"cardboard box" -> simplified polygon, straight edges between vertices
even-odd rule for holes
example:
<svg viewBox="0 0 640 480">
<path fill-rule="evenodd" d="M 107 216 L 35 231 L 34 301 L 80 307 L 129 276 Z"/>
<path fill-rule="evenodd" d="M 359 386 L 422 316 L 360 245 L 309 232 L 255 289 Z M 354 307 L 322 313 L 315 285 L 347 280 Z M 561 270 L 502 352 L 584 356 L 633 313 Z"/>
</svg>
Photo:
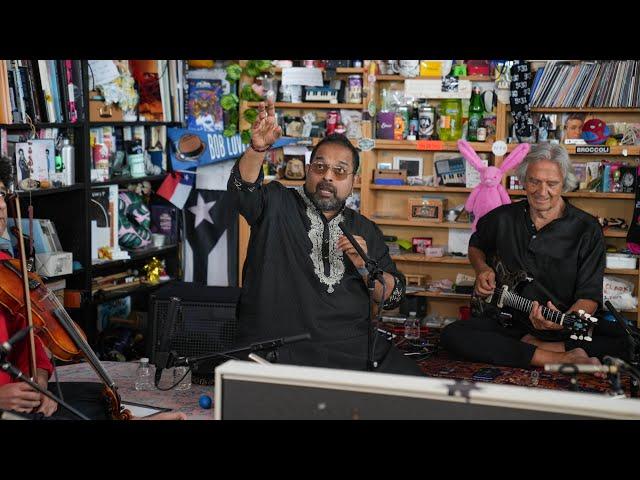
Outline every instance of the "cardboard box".
<svg viewBox="0 0 640 480">
<path fill-rule="evenodd" d="M 91 122 L 117 121 L 118 122 L 123 121 L 123 113 L 119 106 L 114 104 L 106 105 L 104 101 L 100 100 L 95 100 L 92 98 L 98 97 L 103 98 L 95 91 L 91 91 L 89 94 L 89 118 Z"/>
<path fill-rule="evenodd" d="M 73 256 L 71 252 L 51 252 L 49 253 L 36 253 L 36 270 L 39 275 L 46 277 L 53 277 L 63 275 L 71 274 L 72 270 Z"/>
<path fill-rule="evenodd" d="M 385 185 L 403 185 L 407 183 L 407 169 L 375 169 L 374 172 L 374 184 Z"/>
<path fill-rule="evenodd" d="M 410 198 L 408 201 L 408 219 L 412 221 L 442 222 L 447 203 L 447 199 L 421 198 Z"/>
</svg>

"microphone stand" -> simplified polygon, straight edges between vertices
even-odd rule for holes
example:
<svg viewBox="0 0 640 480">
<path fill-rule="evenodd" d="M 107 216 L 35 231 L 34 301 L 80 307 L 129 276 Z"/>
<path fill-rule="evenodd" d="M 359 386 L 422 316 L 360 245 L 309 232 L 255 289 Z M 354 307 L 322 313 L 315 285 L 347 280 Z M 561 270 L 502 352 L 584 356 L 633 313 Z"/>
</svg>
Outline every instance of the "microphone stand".
<svg viewBox="0 0 640 480">
<path fill-rule="evenodd" d="M 0 355 L 0 368 L 8 373 L 15 379 L 23 381 L 40 393 L 51 399 L 82 420 L 90 420 L 90 419 L 47 390 L 43 388 L 38 384 L 25 375 L 16 367 L 4 358 L 4 355 Z"/>
<path fill-rule="evenodd" d="M 629 361 L 631 370 L 636 369 L 640 369 L 640 333 L 635 333 L 629 328 L 624 319 L 608 299 L 604 302 L 606 307 L 612 314 L 621 328 L 623 329 L 627 336 L 631 348 Z M 640 395 L 640 380 L 633 375 L 630 375 L 630 396 L 637 399 Z"/>
<path fill-rule="evenodd" d="M 353 237 L 344 224 L 344 222 L 340 222 L 339 226 L 347 238 L 361 257 L 365 262 L 365 267 L 368 271 L 367 286 L 369 292 L 370 304 L 368 319 L 367 354 L 366 366 L 368 371 L 372 371 L 379 365 L 374 361 L 373 342 L 374 328 L 373 321 L 374 317 L 373 308 L 375 304 L 374 298 L 375 284 L 376 280 L 380 281 L 384 289 L 385 285 L 384 281 L 383 272 L 378 266 L 377 262 L 368 257 L 356 240 Z"/>
</svg>

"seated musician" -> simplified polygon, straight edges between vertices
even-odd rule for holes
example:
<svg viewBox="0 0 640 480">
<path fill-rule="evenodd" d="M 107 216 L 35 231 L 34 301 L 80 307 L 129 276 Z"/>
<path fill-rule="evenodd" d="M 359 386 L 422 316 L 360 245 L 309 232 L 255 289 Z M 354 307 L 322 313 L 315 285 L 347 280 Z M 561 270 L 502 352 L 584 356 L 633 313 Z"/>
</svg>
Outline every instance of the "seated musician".
<svg viewBox="0 0 640 480">
<path fill-rule="evenodd" d="M 72 414 L 59 407 L 57 403 L 46 396 L 36 391 L 25 382 L 15 380 L 6 372 L 0 370 L 0 410 L 12 411 L 21 414 L 28 414 L 33 418 L 48 417 L 73 419 Z M 70 382 L 64 384 L 65 401 L 92 419 L 106 418 L 106 412 L 101 397 L 102 385 L 98 383 L 74 385 Z M 7 239 L 7 204 L 5 200 L 7 193 L 7 186 L 10 186 L 12 179 L 11 160 L 0 157 L 0 238 Z M 44 389 L 52 389 L 54 384 L 47 384 L 54 368 L 40 339 L 36 335 L 35 346 L 37 373 L 35 381 Z M 29 342 L 25 340 L 15 344 L 7 356 L 7 360 L 26 374 L 29 370 Z M 0 305 L 0 345 L 25 326 Z M 158 420 L 165 419 L 176 420 L 187 418 L 182 412 L 164 412 L 152 418 Z M 0 260 L 5 260 L 12 257 L 0 249 Z"/>
<path fill-rule="evenodd" d="M 385 287 L 384 297 L 381 284 L 377 281 L 373 298 L 385 308 L 396 308 L 405 293 L 405 281 L 392 262 L 381 231 L 375 224 L 354 210 L 345 207 L 345 201 L 352 192 L 360 155 L 345 136 L 339 135 L 326 136 L 312 151 L 304 186 L 290 190 L 277 181 L 262 185 L 265 153 L 281 134 L 275 118 L 274 104 L 270 102 L 265 110 L 264 102 L 259 107 L 259 116 L 253 126 L 251 145 L 233 168 L 227 188 L 237 197 L 240 212 L 251 226 L 251 233 L 244 271 L 244 284 L 238 306 L 240 344 L 307 333 L 311 334 L 311 340 L 283 346 L 278 351 L 278 362 L 323 367 L 363 370 L 367 368 L 368 321 L 370 306 L 365 263 L 338 226 L 343 221 L 366 254 L 376 261 L 383 272 Z M 378 363 L 377 372 L 422 375 L 415 361 L 405 357 L 383 337 L 376 334 L 373 360 Z"/>
<path fill-rule="evenodd" d="M 605 254 L 604 238 L 597 220 L 590 214 L 570 204 L 561 194 L 573 190 L 577 184 L 569 157 L 565 149 L 558 145 L 542 144 L 533 148 L 516 171 L 526 194 L 526 200 L 498 207 L 481 218 L 469 243 L 469 259 L 476 273 L 475 296 L 488 297 L 496 287 L 496 268 L 491 259 L 498 257 L 509 272 L 525 271 L 533 280 L 519 290 L 521 296 L 534 301 L 530 314 L 509 310 L 514 317 L 507 321 L 481 316 L 450 324 L 443 330 L 441 340 L 447 350 L 468 360 L 506 366 L 525 368 L 553 363 L 599 364 L 603 355 L 628 358 L 627 342 L 617 324 L 600 319 L 593 332 L 593 342 L 569 339 L 570 333 L 560 325 L 544 318 L 542 306 L 564 312 L 584 311 L 592 315 L 601 307 Z"/>
</svg>

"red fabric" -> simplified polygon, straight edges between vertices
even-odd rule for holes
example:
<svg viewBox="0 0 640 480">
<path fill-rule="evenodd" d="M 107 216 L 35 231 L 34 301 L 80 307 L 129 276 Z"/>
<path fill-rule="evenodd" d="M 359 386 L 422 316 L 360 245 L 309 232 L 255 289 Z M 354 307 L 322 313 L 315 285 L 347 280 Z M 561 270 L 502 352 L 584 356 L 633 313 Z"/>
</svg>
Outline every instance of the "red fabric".
<svg viewBox="0 0 640 480">
<path fill-rule="evenodd" d="M 29 343 L 27 337 L 13 348 L 7 358 L 11 363 L 25 373 L 29 373 Z M 9 339 L 15 333 L 25 326 L 20 324 L 4 309 L 0 307 L 0 344 Z M 51 375 L 53 368 L 40 339 L 36 336 L 35 340 L 36 362 L 36 367 L 47 371 Z M 14 381 L 6 372 L 0 370 L 0 385 L 5 385 Z M 12 258 L 0 251 L 0 260 Z"/>
</svg>

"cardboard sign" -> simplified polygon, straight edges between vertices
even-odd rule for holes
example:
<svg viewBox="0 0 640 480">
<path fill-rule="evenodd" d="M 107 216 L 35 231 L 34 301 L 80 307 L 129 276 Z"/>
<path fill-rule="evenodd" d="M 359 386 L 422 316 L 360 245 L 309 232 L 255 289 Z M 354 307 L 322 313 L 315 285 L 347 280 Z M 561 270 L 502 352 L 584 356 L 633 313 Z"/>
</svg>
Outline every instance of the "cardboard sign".
<svg viewBox="0 0 640 480">
<path fill-rule="evenodd" d="M 418 150 L 428 150 L 432 151 L 437 150 L 444 150 L 444 142 L 439 140 L 418 140 L 416 148 Z"/>
</svg>

